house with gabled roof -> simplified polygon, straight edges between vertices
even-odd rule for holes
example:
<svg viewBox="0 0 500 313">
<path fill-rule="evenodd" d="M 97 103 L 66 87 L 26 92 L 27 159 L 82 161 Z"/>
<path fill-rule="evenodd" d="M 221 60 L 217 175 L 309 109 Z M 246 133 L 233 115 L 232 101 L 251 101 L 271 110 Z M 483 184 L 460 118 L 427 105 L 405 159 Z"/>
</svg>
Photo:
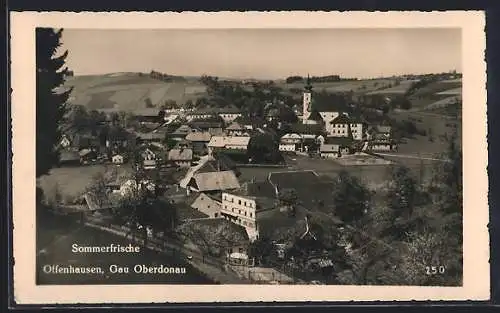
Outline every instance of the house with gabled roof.
<svg viewBox="0 0 500 313">
<path fill-rule="evenodd" d="M 194 199 L 190 202 L 190 206 L 200 212 L 204 213 L 210 218 L 216 218 L 220 217 L 221 211 L 222 201 L 216 197 L 213 196 L 207 193 L 202 193 L 197 194 L 193 195 Z"/>
<path fill-rule="evenodd" d="M 197 129 L 193 128 L 186 124 L 179 126 L 178 128 L 168 135 L 171 138 L 177 140 L 181 140 L 185 139 L 187 135 L 193 132 L 198 131 Z"/>
<path fill-rule="evenodd" d="M 304 139 L 302 135 L 294 133 L 287 133 L 280 138 L 279 146 L 279 150 L 282 151 L 294 151 L 301 150 L 301 148 L 304 142 Z"/>
<path fill-rule="evenodd" d="M 238 179 L 233 171 L 219 171 L 217 172 L 213 172 L 197 173 L 193 175 L 191 179 L 187 185 L 187 189 L 188 193 L 192 191 L 199 192 L 217 192 L 225 190 L 230 190 L 239 188 L 240 186 Z"/>
<path fill-rule="evenodd" d="M 188 148 L 174 148 L 168 152 L 168 161 L 173 163 L 180 167 L 190 167 L 193 159 L 193 150 Z"/>
<path fill-rule="evenodd" d="M 212 136 L 210 142 L 208 143 L 209 155 L 212 155 L 214 152 L 226 149 L 229 150 L 235 150 L 246 151 L 250 140 L 250 136 Z"/>
<path fill-rule="evenodd" d="M 208 153 L 208 143 L 209 143 L 212 136 L 208 131 L 198 131 L 196 132 L 192 132 L 187 135 L 185 139 L 190 142 L 194 153 L 198 155 L 204 155 Z"/>
<path fill-rule="evenodd" d="M 344 155 L 350 154 L 354 151 L 353 146 L 353 139 L 348 137 L 327 137 L 323 142 L 320 147 L 320 156 L 323 158 L 335 158 L 340 157 Z"/>
<path fill-rule="evenodd" d="M 233 121 L 226 129 L 227 136 L 250 136 L 249 131 L 246 127 L 235 121 Z"/>
<path fill-rule="evenodd" d="M 71 141 L 67 135 L 63 134 L 59 143 L 59 146 L 65 149 L 69 148 L 71 145 Z"/>
<path fill-rule="evenodd" d="M 257 117 L 250 117 L 247 115 L 242 115 L 235 119 L 234 122 L 237 122 L 248 130 L 253 130 L 257 128 L 257 127 L 261 127 L 265 124 L 265 120 L 261 118 Z"/>
</svg>

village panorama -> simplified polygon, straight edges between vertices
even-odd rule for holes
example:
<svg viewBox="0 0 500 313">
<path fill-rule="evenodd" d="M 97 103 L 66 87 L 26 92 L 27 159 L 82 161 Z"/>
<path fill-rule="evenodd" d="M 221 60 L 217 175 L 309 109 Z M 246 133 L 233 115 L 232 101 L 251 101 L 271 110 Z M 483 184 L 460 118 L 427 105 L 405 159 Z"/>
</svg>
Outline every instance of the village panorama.
<svg viewBox="0 0 500 313">
<path fill-rule="evenodd" d="M 405 74 L 366 78 L 346 77 L 337 73 L 319 75 L 312 71 L 273 80 L 224 78 L 215 73 L 186 76 L 153 70 L 144 72 L 123 72 L 95 75 L 80 75 L 65 66 L 65 58 L 73 52 L 54 52 L 64 37 L 62 30 L 37 29 L 37 284 L 296 284 L 462 286 L 462 155 L 461 148 L 462 74 L 453 69 L 432 73 Z"/>
</svg>

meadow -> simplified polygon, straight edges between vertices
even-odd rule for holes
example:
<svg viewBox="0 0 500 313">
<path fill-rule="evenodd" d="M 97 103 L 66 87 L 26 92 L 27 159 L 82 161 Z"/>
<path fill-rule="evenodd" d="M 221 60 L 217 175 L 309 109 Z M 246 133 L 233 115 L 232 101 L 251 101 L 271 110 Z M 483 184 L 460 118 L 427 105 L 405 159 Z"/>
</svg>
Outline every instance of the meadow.
<svg viewBox="0 0 500 313">
<path fill-rule="evenodd" d="M 71 103 L 85 106 L 89 109 L 108 111 L 127 111 L 132 112 L 136 110 L 145 108 L 146 104 L 146 99 L 150 99 L 154 106 L 159 106 L 165 104 L 165 102 L 171 100 L 175 101 L 179 104 L 183 104 L 189 100 L 195 101 L 199 97 L 206 96 L 206 87 L 195 78 L 191 78 L 181 81 L 164 82 L 159 80 L 153 79 L 148 76 L 140 76 L 135 73 L 117 73 L 117 74 L 69 77 L 64 86 L 73 88 L 70 98 Z"/>
</svg>

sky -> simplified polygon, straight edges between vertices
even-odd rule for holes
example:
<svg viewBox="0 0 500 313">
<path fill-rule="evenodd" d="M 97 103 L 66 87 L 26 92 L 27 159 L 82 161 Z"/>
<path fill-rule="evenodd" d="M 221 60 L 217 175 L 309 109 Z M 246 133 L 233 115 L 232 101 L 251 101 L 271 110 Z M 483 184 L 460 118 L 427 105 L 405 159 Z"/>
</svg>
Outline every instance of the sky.
<svg viewBox="0 0 500 313">
<path fill-rule="evenodd" d="M 371 29 L 186 29 L 126 30 L 64 29 L 62 40 L 62 49 L 69 49 L 67 64 L 77 75 L 85 75 L 121 72 L 148 72 L 154 70 L 173 75 L 198 76 L 203 74 L 231 78 L 246 78 L 279 79 L 294 75 L 306 76 L 339 75 L 343 77 L 369 78 L 403 74 L 415 74 L 436 72 L 461 71 L 461 29 L 422 28 L 396 29 Z"/>
</svg>

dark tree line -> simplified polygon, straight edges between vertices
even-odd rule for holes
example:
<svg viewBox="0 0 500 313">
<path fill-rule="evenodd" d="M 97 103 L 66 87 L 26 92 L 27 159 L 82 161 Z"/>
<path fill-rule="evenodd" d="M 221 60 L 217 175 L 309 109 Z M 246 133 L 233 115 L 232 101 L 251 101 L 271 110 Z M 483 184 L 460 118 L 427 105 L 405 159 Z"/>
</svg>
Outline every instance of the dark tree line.
<svg viewBox="0 0 500 313">
<path fill-rule="evenodd" d="M 349 81 L 355 81 L 359 79 L 355 78 L 343 78 L 338 75 L 329 75 L 325 76 L 313 76 L 309 78 L 310 82 L 317 83 L 328 82 Z M 301 76 L 290 76 L 285 79 L 287 84 L 298 82 L 305 82 L 306 78 L 305 78 Z"/>
<path fill-rule="evenodd" d="M 58 87 L 62 86 L 64 82 L 64 77 L 68 74 L 68 70 L 65 66 L 65 60 L 68 54 L 68 50 L 59 54 L 60 41 L 63 30 L 55 30 L 51 28 L 36 28 L 36 35 L 36 129 L 37 133 L 36 144 L 36 177 L 46 174 L 52 167 L 58 163 L 58 153 L 55 148 L 61 137 L 60 125 L 66 112 L 66 105 L 71 89 L 63 92 L 59 92 L 53 91 Z"/>
</svg>

